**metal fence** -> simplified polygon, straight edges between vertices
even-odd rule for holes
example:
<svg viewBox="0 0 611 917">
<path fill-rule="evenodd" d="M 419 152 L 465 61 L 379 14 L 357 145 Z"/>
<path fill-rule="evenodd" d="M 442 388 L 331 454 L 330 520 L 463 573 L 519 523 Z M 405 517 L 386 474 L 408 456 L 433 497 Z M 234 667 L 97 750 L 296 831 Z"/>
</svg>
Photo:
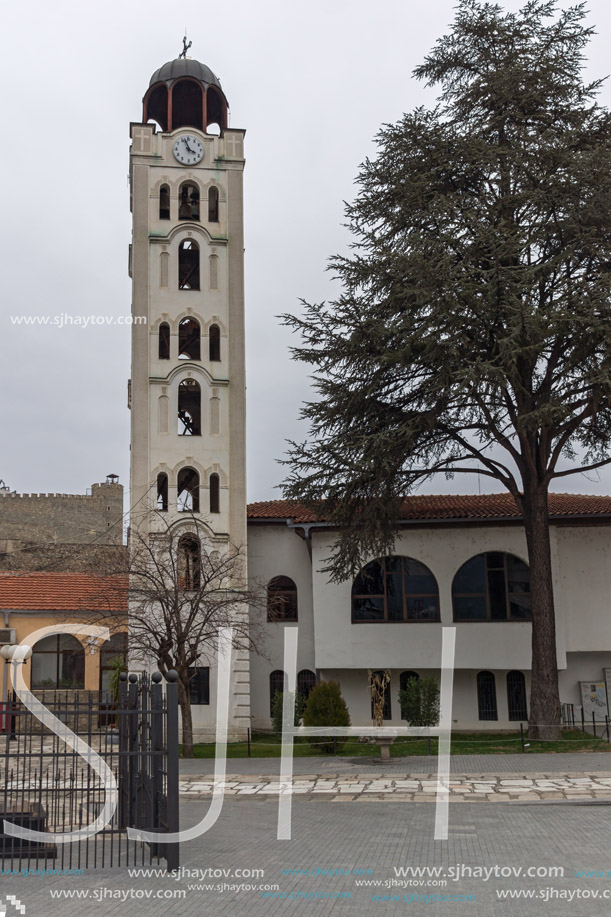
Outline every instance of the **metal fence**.
<svg viewBox="0 0 611 917">
<path fill-rule="evenodd" d="M 118 805 L 109 824 L 97 834 L 66 843 L 44 842 L 14 837 L 3 832 L 3 820 L 31 829 L 59 834 L 86 828 L 98 817 L 105 803 L 104 782 L 83 758 L 12 695 L 0 727 L 0 869 L 54 868 L 58 869 L 146 865 L 165 858 L 168 871 L 179 866 L 179 844 L 148 844 L 127 838 L 128 826 L 161 833 L 178 832 L 178 689 L 176 672 L 170 672 L 165 683 L 160 673 L 122 676 L 117 699 L 94 692 L 70 695 L 60 690 L 44 690 L 36 694 L 48 710 L 105 760 L 118 785 Z"/>
<path fill-rule="evenodd" d="M 583 732 L 587 732 L 598 738 L 605 739 L 611 743 L 611 727 L 609 715 L 605 713 L 604 717 L 598 716 L 593 712 L 588 716 L 585 712 L 583 706 L 569 703 L 561 703 L 561 709 L 562 725 L 568 728 L 577 729 Z"/>
</svg>

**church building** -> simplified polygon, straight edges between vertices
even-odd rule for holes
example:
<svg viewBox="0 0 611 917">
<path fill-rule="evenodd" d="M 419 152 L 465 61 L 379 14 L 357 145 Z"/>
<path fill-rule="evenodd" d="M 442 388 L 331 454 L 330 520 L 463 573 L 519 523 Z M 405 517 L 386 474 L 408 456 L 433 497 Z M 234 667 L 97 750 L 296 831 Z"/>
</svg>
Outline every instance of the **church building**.
<svg viewBox="0 0 611 917">
<path fill-rule="evenodd" d="M 192 518 L 202 518 L 207 551 L 247 544 L 250 578 L 267 584 L 270 612 L 251 611 L 266 632 L 264 655 L 234 653 L 229 714 L 231 738 L 242 738 L 247 728 L 269 729 L 273 695 L 284 686 L 283 634 L 285 627 L 298 626 L 298 690 L 305 695 L 320 678 L 338 680 L 349 707 L 353 725 L 372 726 L 369 674 L 378 670 L 391 672 L 384 713 L 388 726 L 401 724 L 398 691 L 411 678 L 440 674 L 442 627 L 456 627 L 453 722 L 456 729 L 518 728 L 528 717 L 531 659 L 530 580 L 523 523 L 510 495 L 418 496 L 407 499 L 393 557 L 372 560 L 352 582 L 332 583 L 320 571 L 333 546 L 334 530 L 295 503 L 274 501 L 246 506 L 243 184 L 245 130 L 229 126 L 227 98 L 215 73 L 198 61 L 182 56 L 157 69 L 143 98 L 142 120 L 131 124 L 130 191 L 133 231 L 129 260 L 133 289 L 132 313 L 148 321 L 132 325 L 131 414 L 131 529 L 152 537 L 161 530 L 159 518 L 179 536 L 179 550 L 197 564 L 203 544 Z M 581 684 L 602 682 L 611 671 L 610 556 L 611 498 L 555 494 L 550 501 L 561 700 L 581 704 Z M 195 740 L 211 739 L 215 725 L 216 681 L 214 668 L 202 662 L 193 699 Z"/>
</svg>

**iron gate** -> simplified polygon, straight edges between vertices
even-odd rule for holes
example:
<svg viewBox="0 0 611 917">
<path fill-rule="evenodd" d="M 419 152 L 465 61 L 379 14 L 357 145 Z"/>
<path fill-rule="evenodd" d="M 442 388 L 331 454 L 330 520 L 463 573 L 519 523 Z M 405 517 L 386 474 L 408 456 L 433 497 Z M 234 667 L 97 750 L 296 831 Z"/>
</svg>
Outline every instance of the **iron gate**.
<svg viewBox="0 0 611 917">
<path fill-rule="evenodd" d="M 67 843 L 49 843 L 13 837 L 2 832 L 3 820 L 29 828 L 59 834 L 84 828 L 98 817 L 106 800 L 103 782 L 85 759 L 67 745 L 12 694 L 0 727 L 0 869 L 54 868 L 58 869 L 146 865 L 165 858 L 168 871 L 179 867 L 179 844 L 148 844 L 127 838 L 128 826 L 161 833 L 178 832 L 178 688 L 176 672 L 170 672 L 166 682 L 158 671 L 151 676 L 122 674 L 117 701 L 98 692 L 46 690 L 35 693 L 45 706 L 106 761 L 118 785 L 118 805 L 110 823 L 97 834 Z"/>
</svg>

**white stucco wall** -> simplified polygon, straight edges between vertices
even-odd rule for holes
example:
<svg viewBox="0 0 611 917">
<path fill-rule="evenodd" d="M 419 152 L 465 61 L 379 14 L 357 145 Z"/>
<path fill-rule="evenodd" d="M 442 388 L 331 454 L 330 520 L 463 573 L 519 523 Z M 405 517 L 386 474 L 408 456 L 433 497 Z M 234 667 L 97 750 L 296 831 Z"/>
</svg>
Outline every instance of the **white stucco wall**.
<svg viewBox="0 0 611 917">
<path fill-rule="evenodd" d="M 275 575 L 288 575 L 297 583 L 299 607 L 299 646 L 298 669 L 311 668 L 321 678 L 339 680 L 354 725 L 371 725 L 370 704 L 367 688 L 367 669 L 383 668 L 391 671 L 392 725 L 401 723 L 397 696 L 400 672 L 410 669 L 425 674 L 439 675 L 442 626 L 457 626 L 453 714 L 454 728 L 479 730 L 520 727 L 508 719 L 506 677 L 510 670 L 522 670 L 530 694 L 531 624 L 519 622 L 453 622 L 451 588 L 454 575 L 466 560 L 485 551 L 503 551 L 527 560 L 525 537 L 520 525 L 461 526 L 457 525 L 406 528 L 397 542 L 395 553 L 412 557 L 426 564 L 436 576 L 439 588 L 441 621 L 373 624 L 353 624 L 351 620 L 351 580 L 336 585 L 319 571 L 332 548 L 332 533 L 312 530 L 312 562 L 305 541 L 285 524 L 249 524 L 249 574 L 266 582 Z M 603 667 L 611 667 L 611 568 L 609 528 L 605 526 L 561 526 L 551 528 L 552 553 L 557 627 L 557 651 L 561 701 L 579 704 L 579 680 L 601 680 Z M 251 660 L 253 727 L 269 728 L 269 672 L 283 668 L 283 632 L 286 624 L 267 625 L 266 652 L 269 658 L 256 657 Z M 481 669 L 495 673 L 498 721 L 479 721 L 476 678 Z"/>
<path fill-rule="evenodd" d="M 280 575 L 289 577 L 296 583 L 298 596 L 298 641 L 297 672 L 307 668 L 315 673 L 314 644 L 314 619 L 312 605 L 311 567 L 307 544 L 295 531 L 284 525 L 250 526 L 248 536 L 249 572 L 252 582 L 265 585 L 273 578 Z M 267 622 L 265 612 L 258 610 L 251 613 L 251 620 L 263 628 L 264 636 L 263 655 L 251 654 L 251 713 L 254 728 L 269 729 L 271 725 L 269 676 L 272 670 L 283 670 L 284 629 L 296 625 L 289 623 Z"/>
</svg>

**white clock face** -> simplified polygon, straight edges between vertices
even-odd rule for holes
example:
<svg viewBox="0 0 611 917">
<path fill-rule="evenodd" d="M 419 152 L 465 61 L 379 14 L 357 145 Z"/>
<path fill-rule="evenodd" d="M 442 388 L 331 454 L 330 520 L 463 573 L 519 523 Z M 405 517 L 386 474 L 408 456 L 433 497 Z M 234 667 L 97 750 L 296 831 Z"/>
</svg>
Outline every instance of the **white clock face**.
<svg viewBox="0 0 611 917">
<path fill-rule="evenodd" d="M 193 165 L 199 163 L 202 159 L 204 155 L 204 148 L 202 143 L 195 135 L 185 134 L 178 138 L 175 142 L 173 148 L 173 154 L 177 161 L 186 165 Z"/>
</svg>

